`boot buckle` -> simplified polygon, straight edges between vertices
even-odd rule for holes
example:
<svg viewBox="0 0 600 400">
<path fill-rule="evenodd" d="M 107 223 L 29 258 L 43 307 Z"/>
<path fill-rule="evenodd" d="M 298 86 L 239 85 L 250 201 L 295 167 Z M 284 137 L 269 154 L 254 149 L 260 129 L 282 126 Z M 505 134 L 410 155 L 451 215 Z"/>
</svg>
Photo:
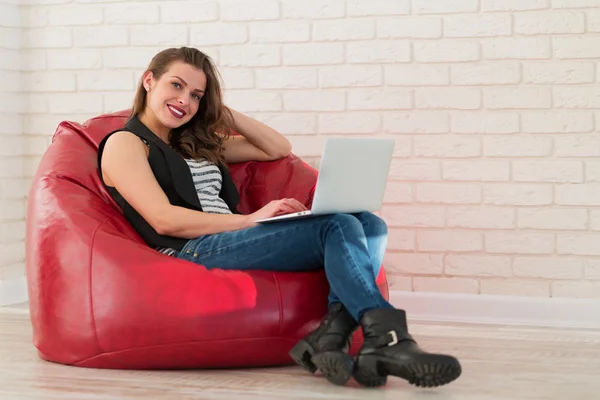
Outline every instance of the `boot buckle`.
<svg viewBox="0 0 600 400">
<path fill-rule="evenodd" d="M 392 336 L 392 341 L 387 344 L 387 346 L 393 346 L 397 344 L 399 342 L 398 339 L 397 333 L 393 330 L 389 331 L 388 334 Z"/>
</svg>

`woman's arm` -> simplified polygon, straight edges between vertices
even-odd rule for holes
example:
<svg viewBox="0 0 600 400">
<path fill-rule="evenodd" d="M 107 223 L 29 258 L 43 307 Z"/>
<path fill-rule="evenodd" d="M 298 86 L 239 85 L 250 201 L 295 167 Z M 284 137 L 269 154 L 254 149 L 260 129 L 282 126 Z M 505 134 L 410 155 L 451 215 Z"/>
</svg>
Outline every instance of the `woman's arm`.
<svg viewBox="0 0 600 400">
<path fill-rule="evenodd" d="M 290 154 L 292 146 L 288 139 L 269 126 L 252 118 L 231 109 L 230 110 L 234 119 L 234 130 L 242 136 L 231 136 L 224 141 L 224 154 L 225 160 L 229 163 L 236 163 L 250 161 L 271 161 L 286 157 Z"/>
<path fill-rule="evenodd" d="M 189 239 L 204 235 L 247 228 L 254 225 L 253 215 L 223 214 L 211 214 L 172 205 L 156 180 L 148 162 L 145 146 L 139 138 L 133 134 L 127 131 L 114 133 L 107 141 L 102 156 L 101 168 L 107 184 L 114 187 L 133 208 L 160 234 Z"/>
</svg>

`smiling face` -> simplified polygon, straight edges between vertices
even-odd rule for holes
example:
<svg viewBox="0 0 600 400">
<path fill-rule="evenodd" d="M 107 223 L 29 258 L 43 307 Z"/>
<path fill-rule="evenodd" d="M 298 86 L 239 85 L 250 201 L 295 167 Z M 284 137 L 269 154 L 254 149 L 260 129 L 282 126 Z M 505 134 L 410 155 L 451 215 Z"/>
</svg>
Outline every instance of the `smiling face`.
<svg viewBox="0 0 600 400">
<path fill-rule="evenodd" d="M 185 158 L 207 159 L 214 163 L 224 163 L 222 138 L 216 131 L 228 135 L 234 128 L 233 118 L 228 108 L 224 104 L 219 73 L 216 66 L 210 57 L 196 48 L 188 47 L 163 49 L 153 57 L 138 83 L 130 114 L 131 118 L 138 118 L 148 129 Z"/>
<path fill-rule="evenodd" d="M 158 122 L 166 128 L 171 129 L 177 128 L 190 121 L 198 111 L 200 102 L 206 91 L 207 79 L 206 74 L 201 70 L 181 61 L 174 61 L 169 67 L 165 73 L 157 79 L 149 70 L 143 77 L 143 84 L 147 91 L 146 106 L 146 112 L 150 111 Z"/>
</svg>

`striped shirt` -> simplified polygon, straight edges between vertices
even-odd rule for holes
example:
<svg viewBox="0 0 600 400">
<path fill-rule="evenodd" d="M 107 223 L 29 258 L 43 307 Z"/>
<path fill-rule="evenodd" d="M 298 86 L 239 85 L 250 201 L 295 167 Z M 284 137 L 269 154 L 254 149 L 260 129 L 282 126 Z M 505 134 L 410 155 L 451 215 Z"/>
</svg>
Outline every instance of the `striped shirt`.
<svg viewBox="0 0 600 400">
<path fill-rule="evenodd" d="M 186 159 L 186 163 L 188 164 L 199 200 L 203 211 L 208 213 L 229 214 L 233 214 L 225 202 L 219 195 L 222 185 L 222 176 L 218 167 L 213 163 L 207 160 L 202 160 L 198 161 L 193 159 Z M 167 255 L 173 255 L 176 250 L 166 247 L 156 247 L 156 250 Z"/>
</svg>

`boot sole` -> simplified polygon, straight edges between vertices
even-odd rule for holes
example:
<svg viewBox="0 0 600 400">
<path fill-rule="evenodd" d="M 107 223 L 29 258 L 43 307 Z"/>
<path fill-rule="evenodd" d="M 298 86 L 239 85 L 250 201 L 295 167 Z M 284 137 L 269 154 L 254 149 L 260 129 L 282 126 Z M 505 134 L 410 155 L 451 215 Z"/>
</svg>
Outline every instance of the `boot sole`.
<svg viewBox="0 0 600 400">
<path fill-rule="evenodd" d="M 289 353 L 288 353 L 293 360 L 307 371 L 312 374 L 316 373 L 317 367 L 312 361 L 312 357 L 314 353 L 314 349 L 308 342 L 304 340 L 300 340 L 292 349 Z"/>
<path fill-rule="evenodd" d="M 354 368 L 354 362 L 351 356 L 344 352 L 340 351 L 329 351 L 316 354 L 314 349 L 308 342 L 301 340 L 296 344 L 292 350 L 288 353 L 295 362 L 301 366 L 307 371 L 313 375 L 319 369 L 327 380 L 336 385 L 344 385 L 352 376 Z"/>
<path fill-rule="evenodd" d="M 328 351 L 313 355 L 312 361 L 322 373 L 328 381 L 336 385 L 342 386 L 352 377 L 354 369 L 354 361 L 351 356 L 344 352 L 340 351 Z"/>
<path fill-rule="evenodd" d="M 357 382 L 367 387 L 378 387 L 384 385 L 387 381 L 387 376 L 391 375 L 406 379 L 410 384 L 420 387 L 437 387 L 450 383 L 459 377 L 462 371 L 461 366 L 455 358 L 449 356 L 430 354 L 422 354 L 414 357 L 410 360 L 399 363 L 396 360 L 378 357 L 374 355 L 364 355 L 359 357 L 356 363 L 354 377 Z"/>
</svg>

